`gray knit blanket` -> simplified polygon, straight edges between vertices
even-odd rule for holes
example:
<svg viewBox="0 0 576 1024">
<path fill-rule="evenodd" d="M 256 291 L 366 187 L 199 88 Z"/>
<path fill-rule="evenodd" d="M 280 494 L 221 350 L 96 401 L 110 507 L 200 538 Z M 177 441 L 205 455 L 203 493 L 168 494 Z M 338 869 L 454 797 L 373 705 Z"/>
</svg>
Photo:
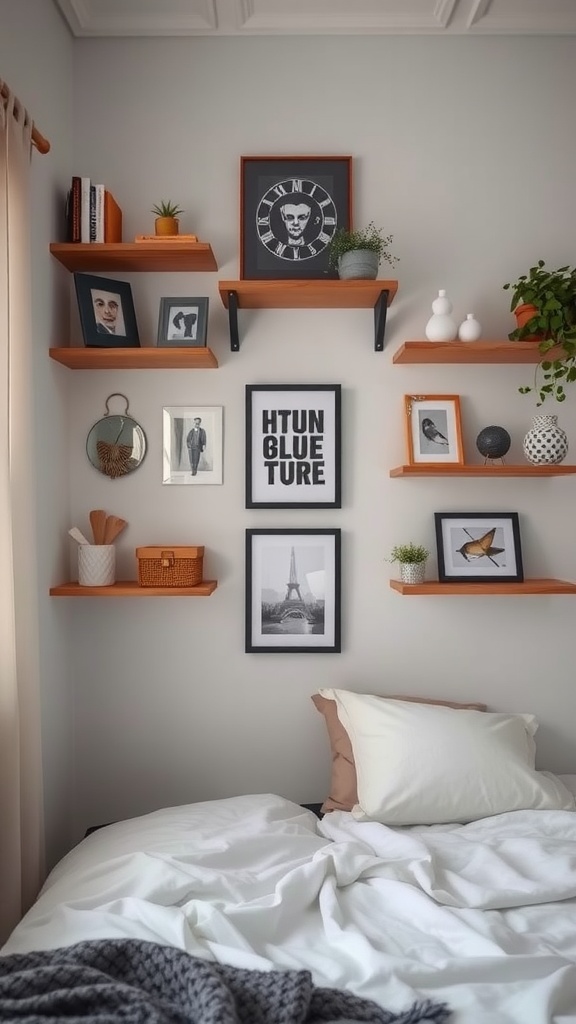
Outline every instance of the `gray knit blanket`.
<svg viewBox="0 0 576 1024">
<path fill-rule="evenodd" d="M 445 1022 L 450 1015 L 446 1005 L 423 1001 L 396 1015 L 374 1003 L 341 990 L 315 987 L 307 970 L 261 971 L 236 968 L 204 961 L 176 948 L 134 939 L 86 941 L 54 950 L 0 956 L 0 1021 L 4 1024 L 176 1024 L 334 1024 L 360 1024 L 417 1024 L 424 1021 Z"/>
</svg>

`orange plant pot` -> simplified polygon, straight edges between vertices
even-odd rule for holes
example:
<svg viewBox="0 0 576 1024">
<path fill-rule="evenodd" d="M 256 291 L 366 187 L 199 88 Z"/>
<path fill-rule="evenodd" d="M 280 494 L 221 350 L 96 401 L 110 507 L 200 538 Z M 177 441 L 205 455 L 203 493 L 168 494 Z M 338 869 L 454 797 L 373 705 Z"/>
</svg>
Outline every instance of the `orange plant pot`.
<svg viewBox="0 0 576 1024">
<path fill-rule="evenodd" d="M 177 235 L 179 232 L 179 221 L 177 218 L 169 217 L 160 217 L 155 220 L 155 234 L 158 236 Z"/>
<path fill-rule="evenodd" d="M 523 303 L 515 308 L 514 313 L 516 318 L 517 326 L 519 329 L 525 326 L 534 316 L 538 314 L 538 308 L 531 304 Z M 525 341 L 541 342 L 542 336 L 531 336 L 521 339 Z"/>
</svg>

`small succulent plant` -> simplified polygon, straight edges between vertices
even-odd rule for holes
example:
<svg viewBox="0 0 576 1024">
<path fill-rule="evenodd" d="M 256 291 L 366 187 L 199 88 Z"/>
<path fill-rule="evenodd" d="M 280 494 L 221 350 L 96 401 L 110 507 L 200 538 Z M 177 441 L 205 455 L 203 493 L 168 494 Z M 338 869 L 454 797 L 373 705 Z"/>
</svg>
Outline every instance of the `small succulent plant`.
<svg viewBox="0 0 576 1024">
<path fill-rule="evenodd" d="M 153 206 L 151 211 L 159 217 L 166 218 L 174 218 L 184 212 L 178 205 L 169 201 L 161 201 L 161 202 Z"/>
</svg>

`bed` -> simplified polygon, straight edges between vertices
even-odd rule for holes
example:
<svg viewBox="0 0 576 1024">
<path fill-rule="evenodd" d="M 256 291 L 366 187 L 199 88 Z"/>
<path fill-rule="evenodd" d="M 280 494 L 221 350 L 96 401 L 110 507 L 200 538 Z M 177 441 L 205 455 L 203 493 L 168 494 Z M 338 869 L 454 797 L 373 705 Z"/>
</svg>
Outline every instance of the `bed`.
<svg viewBox="0 0 576 1024">
<path fill-rule="evenodd" d="M 324 801 L 323 817 L 278 794 L 252 794 L 164 809 L 94 830 L 55 867 L 36 902 L 1 950 L 0 967 L 46 953 L 112 942 L 190 954 L 196 963 L 251 975 L 255 971 L 311 979 L 314 990 L 346 994 L 359 1001 L 302 1020 L 447 1020 L 452 1024 L 559 1024 L 576 1021 L 576 776 L 558 776 L 535 770 L 535 717 L 486 712 L 481 705 L 451 705 L 322 689 L 313 699 L 326 720 L 333 764 L 331 792 Z M 365 999 L 384 1009 L 384 1017 L 362 1016 Z M 421 1016 L 402 1016 L 417 1005 Z M 348 779 L 341 779 L 347 757 Z"/>
</svg>

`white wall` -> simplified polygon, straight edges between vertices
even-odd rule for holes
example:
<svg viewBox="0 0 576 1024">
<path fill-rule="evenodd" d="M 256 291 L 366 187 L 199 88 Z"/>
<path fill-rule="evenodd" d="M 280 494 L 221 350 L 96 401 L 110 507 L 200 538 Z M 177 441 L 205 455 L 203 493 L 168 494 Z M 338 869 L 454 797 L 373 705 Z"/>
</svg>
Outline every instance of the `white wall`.
<svg viewBox="0 0 576 1024">
<path fill-rule="evenodd" d="M 406 339 L 421 338 L 437 288 L 447 287 L 459 318 L 474 310 L 487 337 L 502 338 L 513 328 L 503 285 L 541 257 L 551 265 L 573 262 L 573 170 L 576 158 L 570 101 L 576 89 L 576 38 L 243 38 L 78 40 L 74 44 L 74 154 L 67 171 L 106 181 L 124 210 L 126 240 L 152 229 L 151 205 L 163 197 L 178 200 L 186 209 L 180 226 L 211 242 L 219 263 L 218 274 L 125 274 L 132 284 L 142 340 L 155 341 L 160 296 L 190 294 L 210 296 L 209 343 L 221 361 L 218 371 L 77 372 L 54 366 L 38 393 L 57 385 L 69 392 L 69 504 L 52 531 L 64 539 L 71 520 L 87 530 L 89 508 L 102 507 L 130 521 L 118 545 L 120 575 L 135 575 L 134 547 L 151 543 L 205 544 L 205 574 L 220 581 L 211 599 L 53 600 L 53 635 L 66 628 L 75 707 L 74 829 L 170 804 L 253 791 L 276 791 L 298 800 L 322 800 L 329 775 L 327 742 L 309 697 L 320 685 L 486 701 L 495 708 L 536 712 L 540 720 L 539 764 L 556 771 L 576 770 L 571 723 L 576 701 L 568 663 L 573 604 L 569 597 L 406 598 L 388 589 L 394 568 L 384 560 L 394 543 L 412 539 L 434 548 L 434 510 L 519 510 L 526 574 L 576 578 L 576 558 L 571 542 L 574 480 L 390 480 L 389 468 L 405 461 L 402 410 L 403 393 L 460 393 L 468 458 L 480 427 L 499 422 L 513 434 L 512 461 L 521 461 L 521 441 L 536 408 L 516 390 L 532 373 L 525 367 L 392 366 L 392 353 Z M 231 354 L 217 280 L 238 277 L 239 155 L 341 153 L 354 156 L 354 217 L 358 226 L 372 220 L 394 234 L 399 290 L 389 314 L 386 351 L 374 353 L 371 311 L 261 311 L 241 313 L 242 351 Z M 343 529 L 343 653 L 339 655 L 247 655 L 243 653 L 244 530 L 251 527 L 338 526 Z M 244 385 L 249 382 L 324 382 L 343 384 L 343 509 L 338 511 L 249 511 L 244 508 Z M 161 437 L 163 405 L 223 405 L 225 426 L 225 476 L 223 487 L 175 488 L 161 484 Z M 148 436 L 149 452 L 139 471 L 114 483 L 96 472 L 85 459 L 85 437 L 112 391 L 124 392 Z M 576 393 L 559 414 L 576 446 Z M 75 551 L 71 551 L 52 577 L 57 583 L 71 572 Z M 72 298 L 74 342 L 81 342 Z"/>
<path fill-rule="evenodd" d="M 36 449 L 32 452 L 37 484 L 37 531 L 42 718 L 47 857 L 50 864 L 68 848 L 70 837 L 70 782 L 72 775 L 73 697 L 68 666 L 68 609 L 57 607 L 47 593 L 67 549 L 63 534 L 69 511 L 67 451 L 68 383 L 47 356 L 48 346 L 62 344 L 62 330 L 66 330 L 68 281 L 48 252 L 48 244 L 61 229 L 63 196 L 68 185 L 71 160 L 72 39 L 55 7 L 40 0 L 2 0 L 0 20 L 0 77 L 6 81 L 28 109 L 41 133 L 51 141 L 51 152 L 43 157 L 34 151 L 32 161 L 32 229 L 31 233 L 32 277 L 33 368 L 36 394 L 29 413 L 35 420 Z"/>
</svg>

